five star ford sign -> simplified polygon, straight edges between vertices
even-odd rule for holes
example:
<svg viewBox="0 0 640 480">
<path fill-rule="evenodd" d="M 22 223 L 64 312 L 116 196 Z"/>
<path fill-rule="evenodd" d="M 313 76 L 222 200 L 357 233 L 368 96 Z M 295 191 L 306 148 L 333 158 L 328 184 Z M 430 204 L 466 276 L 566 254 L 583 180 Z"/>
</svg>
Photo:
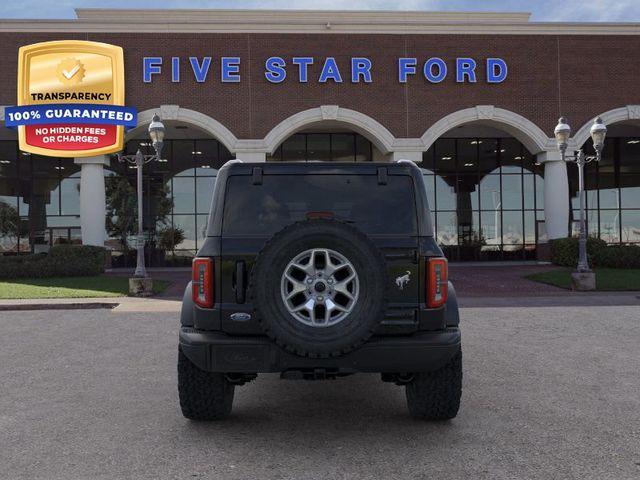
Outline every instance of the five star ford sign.
<svg viewBox="0 0 640 480">
<path fill-rule="evenodd" d="M 22 151 L 44 155 L 63 157 L 85 157 L 122 151 L 125 127 L 135 127 L 137 123 L 136 109 L 124 106 L 124 65 L 122 48 L 104 43 L 72 40 L 38 43 L 20 48 L 18 70 L 18 106 L 5 108 L 5 126 L 19 128 L 19 146 Z"/>
</svg>

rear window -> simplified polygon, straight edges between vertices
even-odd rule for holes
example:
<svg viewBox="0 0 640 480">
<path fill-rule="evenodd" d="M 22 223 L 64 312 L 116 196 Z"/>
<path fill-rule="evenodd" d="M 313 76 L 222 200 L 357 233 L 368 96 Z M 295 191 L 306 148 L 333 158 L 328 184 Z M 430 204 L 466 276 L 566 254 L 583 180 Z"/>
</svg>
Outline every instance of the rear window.
<svg viewBox="0 0 640 480">
<path fill-rule="evenodd" d="M 306 219 L 309 212 L 331 212 L 335 218 L 354 224 L 362 231 L 369 234 L 394 234 L 415 235 L 417 231 L 417 218 L 412 177 L 389 175 L 387 185 L 379 185 L 376 175 L 264 175 L 262 185 L 253 185 L 249 176 L 230 176 L 227 185 L 223 221 L 223 235 L 271 235 L 292 223 Z"/>
</svg>

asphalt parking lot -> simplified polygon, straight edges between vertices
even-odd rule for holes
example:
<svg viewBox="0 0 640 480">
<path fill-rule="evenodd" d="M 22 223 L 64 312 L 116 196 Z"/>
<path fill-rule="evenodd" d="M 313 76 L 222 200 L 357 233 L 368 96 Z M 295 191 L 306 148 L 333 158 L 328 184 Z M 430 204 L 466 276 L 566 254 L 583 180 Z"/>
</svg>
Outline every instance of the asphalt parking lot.
<svg viewBox="0 0 640 480">
<path fill-rule="evenodd" d="M 116 313 L 109 310 L 17 312 L 0 312 L 0 477 L 9 479 L 172 478 L 269 479 L 346 479 L 551 478 L 640 479 L 640 306 L 600 307 L 502 308 L 466 308 L 462 310 L 465 378 L 460 416 L 448 423 L 421 423 L 408 418 L 402 388 L 380 382 L 375 375 L 363 375 L 326 382 L 283 381 L 268 375 L 236 391 L 234 417 L 222 423 L 196 424 L 183 419 L 177 407 L 176 372 L 176 313 Z"/>
</svg>

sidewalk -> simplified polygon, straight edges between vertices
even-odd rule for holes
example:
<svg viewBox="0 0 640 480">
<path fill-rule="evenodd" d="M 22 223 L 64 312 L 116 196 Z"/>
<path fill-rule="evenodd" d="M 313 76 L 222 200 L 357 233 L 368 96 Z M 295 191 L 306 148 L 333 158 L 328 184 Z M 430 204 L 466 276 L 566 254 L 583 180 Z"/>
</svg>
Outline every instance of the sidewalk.
<svg viewBox="0 0 640 480">
<path fill-rule="evenodd" d="M 456 289 L 460 307 L 467 308 L 534 307 L 547 306 L 587 306 L 640 305 L 640 292 L 575 292 L 531 281 L 523 277 L 528 274 L 551 270 L 558 267 L 530 262 L 518 264 L 450 264 L 450 277 Z M 190 269 L 148 269 L 152 278 L 170 281 L 171 285 L 161 295 L 151 298 L 118 297 L 102 298 L 71 299 L 0 300 L 0 310 L 73 309 L 107 309 L 117 313 L 122 312 L 179 312 L 184 288 L 190 279 Z M 111 270 L 107 275 L 130 276 L 133 271 Z"/>
</svg>

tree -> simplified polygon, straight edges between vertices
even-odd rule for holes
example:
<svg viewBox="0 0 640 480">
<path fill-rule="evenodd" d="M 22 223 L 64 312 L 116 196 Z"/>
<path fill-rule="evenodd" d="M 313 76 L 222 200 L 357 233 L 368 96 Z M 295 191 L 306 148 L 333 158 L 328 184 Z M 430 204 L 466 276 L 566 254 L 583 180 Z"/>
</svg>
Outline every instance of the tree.
<svg viewBox="0 0 640 480">
<path fill-rule="evenodd" d="M 111 176 L 105 179 L 106 201 L 106 229 L 112 237 L 118 238 L 124 252 L 129 251 L 128 238 L 137 233 L 137 192 L 126 177 Z M 145 192 L 145 196 L 151 194 L 151 214 L 154 221 L 151 227 L 147 226 L 152 239 L 155 235 L 155 227 L 156 223 L 166 224 L 169 215 L 173 207 L 173 202 L 168 187 L 165 183 L 157 184 L 152 183 L 151 192 Z"/>
<path fill-rule="evenodd" d="M 7 238 L 13 241 L 17 246 L 18 238 L 21 232 L 21 226 L 20 217 L 17 209 L 4 201 L 0 201 L 0 239 Z"/>
</svg>

